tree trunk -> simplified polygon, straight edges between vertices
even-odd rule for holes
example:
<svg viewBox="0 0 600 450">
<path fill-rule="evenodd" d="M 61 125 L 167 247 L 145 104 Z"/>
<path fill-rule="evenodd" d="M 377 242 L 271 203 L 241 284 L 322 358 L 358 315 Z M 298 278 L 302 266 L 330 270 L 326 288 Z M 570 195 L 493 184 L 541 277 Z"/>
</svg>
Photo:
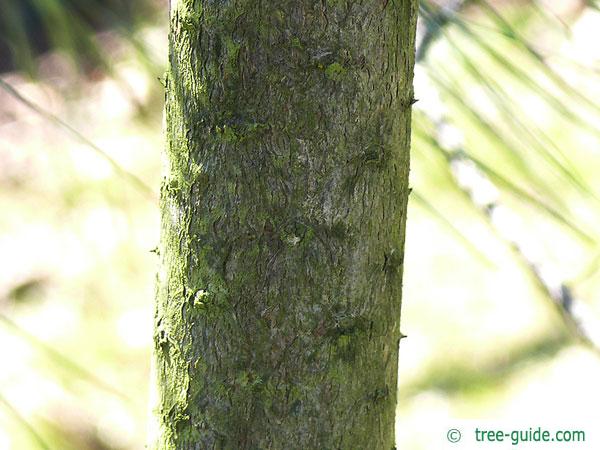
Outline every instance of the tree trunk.
<svg viewBox="0 0 600 450">
<path fill-rule="evenodd" d="M 161 190 L 162 230 L 155 325 L 155 361 L 159 397 L 156 412 L 159 425 L 157 449 L 393 449 L 394 439 L 403 250 L 408 188 L 410 124 L 416 0 L 353 1 L 349 0 L 171 0 L 169 69 L 166 78 L 167 151 L 165 176 Z"/>
</svg>

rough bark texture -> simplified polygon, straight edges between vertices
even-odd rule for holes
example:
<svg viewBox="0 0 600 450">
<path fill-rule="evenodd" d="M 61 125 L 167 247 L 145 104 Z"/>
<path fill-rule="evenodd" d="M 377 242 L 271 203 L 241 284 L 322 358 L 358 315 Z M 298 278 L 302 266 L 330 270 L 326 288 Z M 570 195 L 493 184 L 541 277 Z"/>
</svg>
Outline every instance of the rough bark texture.
<svg viewBox="0 0 600 450">
<path fill-rule="evenodd" d="M 284 0 L 171 0 L 170 65 L 166 77 L 167 165 L 161 193 L 162 233 L 155 330 L 156 365 L 159 399 L 156 414 L 160 425 L 157 449 L 393 449 L 404 235 L 408 187 L 410 123 L 416 1 Z"/>
</svg>

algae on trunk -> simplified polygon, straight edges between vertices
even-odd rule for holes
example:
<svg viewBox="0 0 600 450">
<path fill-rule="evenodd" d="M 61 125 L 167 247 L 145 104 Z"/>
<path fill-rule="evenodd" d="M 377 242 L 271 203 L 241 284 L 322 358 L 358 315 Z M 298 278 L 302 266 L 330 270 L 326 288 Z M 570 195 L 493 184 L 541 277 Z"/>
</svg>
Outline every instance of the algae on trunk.
<svg viewBox="0 0 600 450">
<path fill-rule="evenodd" d="M 171 4 L 169 67 L 166 77 L 167 142 L 165 172 L 161 192 L 162 229 L 155 323 L 155 359 L 158 402 L 155 413 L 159 426 L 157 449 L 393 449 L 404 236 L 408 190 L 409 151 L 416 0 L 358 2 L 350 0 L 283 0 L 276 2 L 253 0 L 180 0 Z"/>
</svg>

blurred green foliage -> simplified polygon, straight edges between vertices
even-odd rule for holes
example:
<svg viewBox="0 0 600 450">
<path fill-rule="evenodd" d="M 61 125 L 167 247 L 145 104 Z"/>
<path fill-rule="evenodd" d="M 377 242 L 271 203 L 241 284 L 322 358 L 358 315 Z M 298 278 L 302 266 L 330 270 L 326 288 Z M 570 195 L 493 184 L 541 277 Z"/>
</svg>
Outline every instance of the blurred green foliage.
<svg viewBox="0 0 600 450">
<path fill-rule="evenodd" d="M 34 77 L 37 71 L 36 57 L 50 49 L 63 52 L 73 58 L 81 67 L 90 70 L 99 68 L 105 71 L 110 71 L 111 65 L 110 57 L 98 44 L 96 34 L 100 30 L 111 29 L 116 30 L 126 39 L 133 43 L 142 57 L 147 56 L 143 44 L 136 36 L 136 29 L 157 18 L 159 4 L 146 0 L 4 0 L 0 5 L 0 71 L 19 69 Z"/>
</svg>

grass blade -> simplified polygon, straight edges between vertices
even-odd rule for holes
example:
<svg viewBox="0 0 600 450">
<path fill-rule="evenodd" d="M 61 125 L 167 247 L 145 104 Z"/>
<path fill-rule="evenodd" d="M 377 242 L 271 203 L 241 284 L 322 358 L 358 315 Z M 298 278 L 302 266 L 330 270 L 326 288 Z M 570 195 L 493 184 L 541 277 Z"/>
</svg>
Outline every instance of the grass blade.
<svg viewBox="0 0 600 450">
<path fill-rule="evenodd" d="M 30 109 L 69 133 L 70 135 L 86 145 L 107 161 L 108 161 L 115 171 L 118 174 L 130 182 L 143 194 L 150 200 L 155 201 L 156 196 L 150 187 L 134 174 L 121 167 L 117 162 L 102 149 L 75 129 L 53 114 L 45 110 L 24 97 L 13 87 L 8 83 L 0 78 L 0 87 L 24 105 Z"/>
<path fill-rule="evenodd" d="M 35 429 L 19 412 L 0 392 L 0 403 L 9 414 L 13 417 L 16 422 L 20 424 L 30 437 L 32 441 L 36 442 L 37 447 L 43 450 L 50 450 L 50 447 L 41 436 Z"/>
</svg>

